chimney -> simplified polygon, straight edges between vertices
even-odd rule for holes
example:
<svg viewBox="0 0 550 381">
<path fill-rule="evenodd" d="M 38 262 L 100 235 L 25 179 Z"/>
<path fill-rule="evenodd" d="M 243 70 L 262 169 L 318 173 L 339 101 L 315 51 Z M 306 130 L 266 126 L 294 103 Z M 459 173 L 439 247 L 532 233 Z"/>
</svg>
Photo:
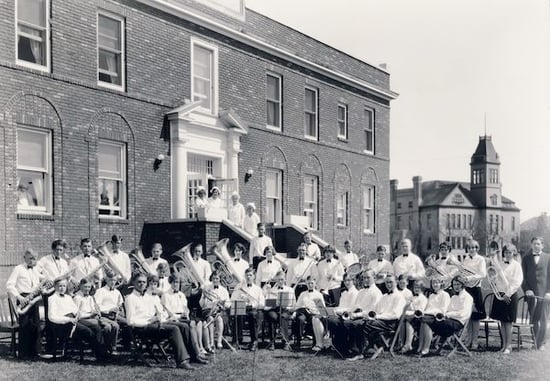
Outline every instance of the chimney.
<svg viewBox="0 0 550 381">
<path fill-rule="evenodd" d="M 422 200 L 422 177 L 420 176 L 415 176 L 412 178 L 413 184 L 413 189 L 414 199 L 413 201 L 416 207 L 417 207 L 421 204 Z"/>
</svg>

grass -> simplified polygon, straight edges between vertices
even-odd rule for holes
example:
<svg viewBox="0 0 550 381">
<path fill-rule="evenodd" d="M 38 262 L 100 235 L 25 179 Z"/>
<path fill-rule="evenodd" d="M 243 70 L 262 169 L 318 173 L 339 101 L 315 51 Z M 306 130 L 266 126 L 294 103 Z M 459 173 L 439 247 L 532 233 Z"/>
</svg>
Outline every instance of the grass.
<svg viewBox="0 0 550 381">
<path fill-rule="evenodd" d="M 299 352 L 272 351 L 260 350 L 255 353 L 244 350 L 233 353 L 227 350 L 218 351 L 209 365 L 198 365 L 195 371 L 186 371 L 172 368 L 164 363 L 158 368 L 149 368 L 129 362 L 129 357 L 122 357 L 116 364 L 108 365 L 97 364 L 92 361 L 86 361 L 82 364 L 76 361 L 59 362 L 55 363 L 43 361 L 18 361 L 4 354 L 0 356 L 0 379 L 13 380 L 65 380 L 69 381 L 90 380 L 114 381 L 121 380 L 171 380 L 175 378 L 206 381 L 240 380 L 327 380 L 335 381 L 350 380 L 431 380 L 443 379 L 447 381 L 456 380 L 549 380 L 550 358 L 548 352 L 524 350 L 507 355 L 496 352 L 474 352 L 472 358 L 459 354 L 449 358 L 436 356 L 419 359 L 414 357 L 398 355 L 393 359 L 386 352 L 374 360 L 364 360 L 352 363 L 339 359 L 332 353 L 322 353 L 317 356 L 305 349 Z"/>
</svg>

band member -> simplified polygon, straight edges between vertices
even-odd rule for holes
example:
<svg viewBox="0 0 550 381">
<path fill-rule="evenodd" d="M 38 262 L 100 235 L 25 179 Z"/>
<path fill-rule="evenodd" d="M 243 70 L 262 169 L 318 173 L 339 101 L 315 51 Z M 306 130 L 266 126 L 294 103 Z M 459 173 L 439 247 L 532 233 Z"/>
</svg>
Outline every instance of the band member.
<svg viewBox="0 0 550 381">
<path fill-rule="evenodd" d="M 502 251 L 504 260 L 501 266 L 503 275 L 505 279 L 503 282 L 497 282 L 497 287 L 501 292 L 500 299 L 494 296 L 490 317 L 501 322 L 500 328 L 503 345 L 501 349 L 505 354 L 511 353 L 512 331 L 512 324 L 516 321 L 518 301 L 518 292 L 523 281 L 523 273 L 520 263 L 512 259 L 516 250 L 515 245 L 509 244 L 504 246 Z"/>
<path fill-rule="evenodd" d="M 27 249 L 23 255 L 24 263 L 16 266 L 13 270 L 6 283 L 6 288 L 11 297 L 16 299 L 16 305 L 20 303 L 26 303 L 28 299 L 40 298 L 41 290 L 41 286 L 47 286 L 41 283 L 42 276 L 36 265 L 37 259 L 37 253 L 32 249 Z M 36 357 L 40 352 L 41 347 L 40 336 L 40 327 L 39 308 L 36 302 L 24 313 L 20 313 L 18 317 L 19 329 L 18 351 L 19 357 L 23 359 Z"/>
<path fill-rule="evenodd" d="M 293 289 L 285 285 L 285 273 L 279 269 L 274 278 L 276 283 L 273 287 L 268 283 L 263 288 L 266 304 L 264 315 L 269 325 L 270 344 L 268 350 L 275 350 L 276 326 L 280 324 L 280 329 L 284 345 L 284 350 L 290 351 L 291 349 L 289 341 L 290 335 L 291 316 L 296 302 L 295 294 Z M 268 306 L 269 299 L 274 301 L 273 307 Z"/>
<path fill-rule="evenodd" d="M 204 286 L 200 302 L 202 310 L 203 320 L 205 323 L 206 329 L 205 333 L 208 339 L 208 343 L 207 346 L 210 352 L 214 352 L 214 342 L 218 350 L 222 348 L 222 344 L 224 325 L 224 311 L 230 307 L 230 297 L 227 289 L 220 284 L 220 274 L 217 272 L 213 272 L 210 278 L 211 284 Z"/>
<path fill-rule="evenodd" d="M 255 213 L 256 208 L 254 202 L 250 202 L 246 204 L 246 212 L 243 223 L 244 230 L 249 234 L 254 237 L 258 235 L 257 226 L 260 222 L 260 217 Z"/>
<path fill-rule="evenodd" d="M 111 239 L 112 251 L 112 260 L 116 265 L 121 272 L 120 276 L 122 281 L 122 285 L 125 285 L 129 283 L 131 279 L 131 264 L 130 259 L 128 254 L 120 249 L 122 244 L 122 239 L 120 235 L 114 234 Z"/>
<path fill-rule="evenodd" d="M 357 255 L 352 251 L 352 247 L 353 247 L 352 241 L 348 240 L 347 239 L 344 243 L 344 245 L 345 253 L 339 259 L 340 262 L 344 268 L 345 269 L 347 269 L 351 264 L 358 263 L 359 259 Z"/>
<path fill-rule="evenodd" d="M 455 262 L 459 260 L 451 252 L 451 247 L 445 242 L 439 243 L 438 257 L 434 260 L 438 266 L 443 266 L 444 269 L 450 274 L 456 275 L 458 271 L 457 267 L 449 262 Z"/>
<path fill-rule="evenodd" d="M 228 208 L 228 218 L 233 224 L 239 228 L 243 229 L 244 224 L 244 220 L 246 212 L 244 207 L 239 201 L 241 196 L 237 192 L 233 192 L 231 196 L 231 203 Z"/>
<path fill-rule="evenodd" d="M 163 248 L 161 244 L 159 243 L 155 243 L 152 245 L 151 252 L 151 257 L 146 259 L 145 261 L 148 266 L 154 271 L 158 271 L 158 266 L 163 263 L 167 265 L 168 265 L 168 263 L 165 259 L 161 258 L 161 256 L 163 252 Z"/>
<path fill-rule="evenodd" d="M 169 282 L 170 269 L 168 264 L 166 263 L 162 263 L 158 265 L 157 269 L 159 284 L 159 295 L 161 295 L 165 292 L 169 291 L 171 288 L 171 286 Z"/>
<path fill-rule="evenodd" d="M 405 322 L 404 326 L 405 330 L 405 341 L 400 353 L 406 353 L 412 351 L 412 343 L 415 331 L 419 331 L 422 321 L 421 319 L 427 306 L 428 300 L 423 293 L 423 284 L 421 280 L 417 280 L 413 282 L 412 296 L 405 312 Z"/>
<path fill-rule="evenodd" d="M 203 252 L 203 248 L 202 244 L 198 243 L 194 243 L 191 248 L 192 258 L 193 256 L 193 261 L 197 270 L 199 274 L 206 283 L 210 277 L 211 273 L 211 268 L 209 262 L 202 258 Z"/>
<path fill-rule="evenodd" d="M 271 246 L 267 246 L 264 250 L 263 255 L 265 258 L 265 260 L 261 261 L 258 265 L 256 277 L 256 284 L 262 288 L 263 288 L 265 284 L 269 282 L 273 282 L 274 275 L 281 270 L 281 266 L 280 262 L 274 259 L 275 249 Z"/>
<path fill-rule="evenodd" d="M 344 273 L 344 268 L 338 260 L 334 258 L 336 253 L 335 248 L 330 245 L 324 248 L 324 253 L 325 259 L 320 261 L 314 269 L 314 273 L 318 281 L 317 285 L 320 290 L 325 296 L 326 305 L 333 306 L 339 304 L 341 290 L 340 288 Z"/>
<path fill-rule="evenodd" d="M 401 274 L 397 279 L 397 287 L 395 291 L 398 292 L 402 293 L 404 298 L 408 302 L 410 301 L 413 295 L 413 293 L 407 287 L 409 283 L 409 280 L 407 275 L 405 274 Z"/>
<path fill-rule="evenodd" d="M 123 303 L 123 299 L 120 291 L 116 288 L 118 279 L 118 276 L 114 274 L 110 274 L 105 276 L 106 285 L 95 292 L 94 298 L 102 318 L 102 321 L 109 324 L 111 328 L 111 334 L 105 338 L 105 344 L 108 352 L 113 355 L 117 355 L 116 349 L 116 345 L 120 328 L 120 324 L 125 324 L 126 321 L 122 313 Z"/>
<path fill-rule="evenodd" d="M 297 346 L 300 347 L 302 338 L 304 335 L 306 324 L 312 325 L 315 342 L 312 349 L 315 353 L 321 351 L 323 343 L 324 329 L 323 325 L 320 319 L 321 308 L 325 308 L 324 296 L 318 291 L 316 289 L 316 281 L 315 277 L 311 275 L 307 277 L 306 282 L 308 290 L 299 295 L 296 305 L 296 310 L 293 312 L 292 317 L 296 322 L 296 328 Z"/>
<path fill-rule="evenodd" d="M 394 273 L 396 277 L 402 274 L 407 274 L 409 278 L 409 282 L 417 279 L 422 279 L 425 275 L 425 270 L 422 262 L 420 258 L 415 254 L 411 252 L 411 241 L 406 238 L 401 241 L 401 255 L 396 258 L 393 263 Z"/>
<path fill-rule="evenodd" d="M 91 255 L 93 251 L 92 243 L 89 238 L 85 238 L 81 240 L 80 247 L 82 254 L 72 258 L 69 264 L 69 268 L 74 269 L 73 277 L 76 282 L 80 282 L 81 279 L 88 277 L 92 274 L 92 271 L 96 270 L 100 266 L 100 262 L 97 257 Z M 99 277 L 100 281 L 103 279 L 103 271 L 100 267 L 100 269 L 94 273 Z"/>
<path fill-rule="evenodd" d="M 352 340 L 350 333 L 351 321 L 349 317 L 356 309 L 356 301 L 358 293 L 359 292 L 355 286 L 353 277 L 345 273 L 343 280 L 346 290 L 342 293 L 339 304 L 335 309 L 337 316 L 330 316 L 327 320 L 327 330 L 331 333 L 332 339 L 332 343 L 337 350 L 344 355 L 347 355 L 349 351 L 349 344 Z"/>
<path fill-rule="evenodd" d="M 242 300 L 246 301 L 246 318 L 249 324 L 250 329 L 251 341 L 249 345 L 249 350 L 256 351 L 258 343 L 257 342 L 263 318 L 261 310 L 265 307 L 265 299 L 261 288 L 254 284 L 254 268 L 248 268 L 245 273 L 245 284 L 239 284 L 235 289 L 231 297 L 231 301 Z M 242 338 L 242 324 L 239 324 L 238 331 L 234 328 L 234 341 L 237 342 Z"/>
<path fill-rule="evenodd" d="M 429 295 L 427 304 L 422 317 L 422 323 L 427 323 L 433 321 L 438 314 L 443 315 L 447 312 L 450 301 L 450 295 L 442 289 L 442 281 L 438 278 L 432 278 L 430 282 L 432 293 Z M 427 337 L 427 332 L 423 332 L 428 328 L 426 324 L 422 324 L 420 328 L 418 351 L 420 353 L 425 344 L 423 340 Z"/>
<path fill-rule="evenodd" d="M 312 242 L 312 233 L 308 231 L 304 233 L 303 237 L 303 241 L 306 245 L 307 249 L 307 253 L 308 257 L 318 262 L 321 258 L 321 251 L 319 247 L 316 243 Z"/>
<path fill-rule="evenodd" d="M 54 241 L 53 241 L 51 246 L 52 250 L 52 254 L 43 257 L 38 261 L 36 265 L 38 269 L 47 279 L 52 280 L 68 272 L 69 266 L 66 260 L 62 256 L 64 251 L 67 246 L 66 241 L 59 239 Z"/>
<path fill-rule="evenodd" d="M 233 247 L 233 255 L 234 253 L 233 264 L 234 268 L 238 271 L 239 275 L 244 279 L 246 270 L 249 266 L 249 262 L 241 257 L 246 253 L 246 249 L 244 245 L 240 243 L 236 243 Z"/>
<path fill-rule="evenodd" d="M 146 292 L 147 282 L 146 275 L 139 274 L 134 277 L 133 281 L 134 289 L 132 293 L 127 296 L 125 302 L 127 322 L 134 332 L 146 338 L 168 339 L 172 347 L 176 361 L 177 367 L 190 370 L 195 368 L 189 363 L 190 357 L 184 343 L 180 330 L 176 325 L 162 324 L 160 315 L 155 298 Z"/>
<path fill-rule="evenodd" d="M 269 246 L 273 246 L 271 238 L 265 235 L 266 230 L 265 228 L 265 224 L 258 222 L 257 229 L 258 234 L 252 240 L 250 244 L 249 255 L 249 262 L 256 270 L 260 261 L 264 259 L 264 252 L 265 248 Z"/>
<path fill-rule="evenodd" d="M 428 354 L 433 335 L 434 333 L 440 336 L 442 343 L 450 336 L 454 333 L 460 331 L 472 314 L 473 300 L 472 296 L 464 290 L 465 279 L 459 275 L 452 279 L 452 288 L 456 294 L 451 297 L 447 312 L 435 318 L 424 319 L 421 331 L 421 340 L 422 346 L 419 348 L 421 357 Z"/>
<path fill-rule="evenodd" d="M 477 241 L 473 240 L 468 249 L 468 256 L 464 259 L 463 264 L 464 268 L 467 268 L 469 275 L 465 276 L 465 279 L 468 284 L 476 284 L 472 287 L 466 287 L 466 290 L 472 295 L 474 302 L 474 311 L 469 322 L 469 327 L 468 332 L 472 336 L 465 341 L 471 343 L 471 349 L 476 350 L 478 346 L 477 340 L 479 332 L 480 320 L 486 318 L 485 308 L 483 302 L 483 298 L 481 290 L 481 280 L 486 277 L 486 263 L 485 258 L 478 254 L 479 244 Z"/>
<path fill-rule="evenodd" d="M 532 323 L 534 327 L 536 342 L 536 347 L 540 350 L 544 350 L 546 336 L 547 306 L 550 302 L 550 254 L 543 252 L 544 242 L 541 237 L 535 237 L 531 239 L 531 252 L 526 255 L 522 261 L 522 266 L 524 278 L 522 286 L 527 300 Z"/>
<path fill-rule="evenodd" d="M 376 278 L 384 279 L 385 275 L 393 273 L 393 266 L 391 262 L 386 259 L 386 247 L 382 245 L 377 247 L 376 256 L 378 257 L 368 262 L 368 268 L 374 270 Z"/>
<path fill-rule="evenodd" d="M 362 337 L 368 342 L 369 346 L 378 346 L 377 352 L 383 351 L 383 346 L 377 345 L 380 339 L 380 333 L 392 331 L 396 329 L 398 321 L 404 312 L 406 301 L 401 293 L 395 292 L 396 284 L 395 278 L 392 274 L 385 278 L 385 282 L 388 292 L 382 296 L 374 311 L 364 312 L 366 318 L 359 334 Z M 348 360 L 355 361 L 364 357 L 361 355 L 356 355 Z"/>
<path fill-rule="evenodd" d="M 287 284 L 290 284 L 295 290 L 295 295 L 297 299 L 303 291 L 307 290 L 306 279 L 309 276 L 313 274 L 315 263 L 316 262 L 307 256 L 307 246 L 303 243 L 299 245 L 297 250 L 298 254 L 298 258 L 289 260 L 287 275 Z"/>
<path fill-rule="evenodd" d="M 55 292 L 48 299 L 48 323 L 51 327 L 54 339 L 59 340 L 63 345 L 73 334 L 75 339 L 84 341 L 90 344 L 95 354 L 96 358 L 102 358 L 104 354 L 101 344 L 98 340 L 98 335 L 80 320 L 78 314 L 79 308 L 70 296 L 66 295 L 67 285 L 67 278 L 56 280 L 55 287 Z M 64 349 L 62 345 L 62 357 L 64 354 Z"/>
<path fill-rule="evenodd" d="M 94 335 L 93 341 L 99 345 L 100 357 L 105 357 L 106 353 L 106 348 L 104 344 L 104 337 L 111 341 L 112 341 L 112 327 L 106 320 L 103 325 L 100 322 L 100 313 L 99 308 L 93 297 L 90 293 L 92 289 L 92 282 L 86 278 L 83 278 L 79 283 L 79 291 L 74 295 L 73 300 L 77 307 L 78 323 L 87 327 L 90 332 Z"/>
</svg>

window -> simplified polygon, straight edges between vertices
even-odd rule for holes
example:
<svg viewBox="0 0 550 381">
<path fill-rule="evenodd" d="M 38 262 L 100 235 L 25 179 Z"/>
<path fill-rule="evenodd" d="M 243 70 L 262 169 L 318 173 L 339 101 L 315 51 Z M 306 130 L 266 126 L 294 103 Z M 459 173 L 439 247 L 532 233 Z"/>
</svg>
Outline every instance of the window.
<svg viewBox="0 0 550 381">
<path fill-rule="evenodd" d="M 512 217 L 511 224 L 511 230 L 514 231 L 515 231 L 516 220 L 515 217 Z"/>
<path fill-rule="evenodd" d="M 369 186 L 364 188 L 363 189 L 363 198 L 362 202 L 363 210 L 362 216 L 363 220 L 363 227 L 364 233 L 375 233 L 375 186 Z M 401 223 L 401 218 L 399 215 L 397 218 L 397 229 L 400 229 Z"/>
<path fill-rule="evenodd" d="M 456 237 L 451 237 L 451 243 L 452 249 L 456 249 Z"/>
<path fill-rule="evenodd" d="M 268 127 L 278 130 L 280 130 L 282 125 L 282 108 L 281 93 L 282 88 L 281 84 L 282 82 L 280 76 L 273 74 L 267 74 L 266 79 L 266 123 Z"/>
<path fill-rule="evenodd" d="M 396 225 L 396 229 L 400 230 L 401 228 L 401 216 L 397 216 Z"/>
<path fill-rule="evenodd" d="M 305 124 L 305 136 L 314 139 L 318 139 L 318 94 L 317 89 L 309 88 L 305 88 L 305 102 L 304 106 Z"/>
<path fill-rule="evenodd" d="M 409 215 L 408 220 L 408 229 L 411 230 L 412 230 L 413 226 L 413 219 L 412 215 Z"/>
<path fill-rule="evenodd" d="M 495 206 L 498 205 L 498 196 L 495 194 L 494 194 L 490 196 L 491 204 L 491 205 Z"/>
<path fill-rule="evenodd" d="M 126 218 L 126 144 L 112 141 L 100 140 L 98 143 L 98 193 L 99 197 L 98 201 L 99 215 L 102 217 L 109 217 Z"/>
<path fill-rule="evenodd" d="M 493 231 L 494 221 L 493 215 L 490 215 L 490 220 L 489 231 L 492 235 Z"/>
<path fill-rule="evenodd" d="M 397 203 L 397 208 L 400 209 L 402 208 L 402 203 L 400 202 Z"/>
<path fill-rule="evenodd" d="M 472 229 L 473 227 L 473 217 L 472 215 L 468 215 L 468 221 L 469 229 Z"/>
<path fill-rule="evenodd" d="M 191 70 L 192 76 L 191 80 L 192 96 L 192 101 L 201 101 L 201 106 L 206 110 L 213 114 L 217 113 L 217 47 L 194 40 L 192 40 L 192 66 Z"/>
<path fill-rule="evenodd" d="M 411 208 L 413 208 L 413 201 L 409 201 L 408 203 L 408 207 Z"/>
<path fill-rule="evenodd" d="M 499 232 L 499 224 L 500 220 L 498 215 L 496 215 L 495 218 L 495 232 L 498 236 Z"/>
<path fill-rule="evenodd" d="M 446 228 L 449 229 L 450 229 L 451 225 L 450 224 L 450 214 L 446 214 Z"/>
<path fill-rule="evenodd" d="M 427 238 L 427 242 L 426 249 L 428 250 L 432 250 L 432 238 L 430 237 Z"/>
<path fill-rule="evenodd" d="M 489 169 L 489 173 L 490 177 L 489 179 L 490 183 L 497 184 L 498 184 L 499 181 L 498 176 L 498 169 Z"/>
<path fill-rule="evenodd" d="M 365 123 L 364 127 L 365 135 L 365 152 L 371 154 L 375 154 L 375 142 L 374 115 L 374 111 L 369 109 L 364 110 Z"/>
<path fill-rule="evenodd" d="M 318 226 L 318 177 L 306 175 L 304 178 L 304 198 L 303 215 L 309 217 L 309 227 L 312 229 L 317 230 Z"/>
<path fill-rule="evenodd" d="M 461 229 L 461 216 L 459 213 L 457 216 L 457 228 L 460 229 Z"/>
<path fill-rule="evenodd" d="M 456 215 L 454 214 L 451 215 L 451 220 L 452 228 L 455 229 L 456 227 Z"/>
<path fill-rule="evenodd" d="M 472 171 L 472 180 L 473 184 L 484 184 L 485 182 L 485 173 L 484 169 L 477 169 Z"/>
<path fill-rule="evenodd" d="M 16 4 L 17 12 L 16 50 L 17 62 L 22 65 L 45 71 L 49 70 L 49 7 L 49 0 L 18 0 Z"/>
<path fill-rule="evenodd" d="M 431 225 L 432 225 L 431 221 L 432 217 L 431 214 L 427 214 L 426 216 L 427 228 L 430 229 L 431 229 Z"/>
<path fill-rule="evenodd" d="M 125 67 L 124 56 L 124 20 L 120 17 L 113 15 L 102 13 L 98 14 L 97 36 L 98 50 L 98 85 L 116 89 L 124 89 L 124 71 Z"/>
<path fill-rule="evenodd" d="M 348 106 L 344 104 L 338 104 L 337 111 L 338 136 L 338 138 L 345 139 L 347 139 L 348 135 Z"/>
<path fill-rule="evenodd" d="M 34 129 L 25 127 L 17 127 L 17 213 L 37 213 L 52 214 L 52 143 L 50 131 Z"/>
<path fill-rule="evenodd" d="M 282 179 L 283 173 L 279 170 L 270 170 L 266 170 L 266 207 L 266 221 L 264 222 L 282 224 L 283 220 L 282 215 L 283 210 L 282 205 Z"/>
<path fill-rule="evenodd" d="M 348 214 L 347 212 L 348 208 L 349 192 L 343 192 L 338 195 L 336 202 L 337 226 L 343 227 L 348 226 Z"/>
</svg>

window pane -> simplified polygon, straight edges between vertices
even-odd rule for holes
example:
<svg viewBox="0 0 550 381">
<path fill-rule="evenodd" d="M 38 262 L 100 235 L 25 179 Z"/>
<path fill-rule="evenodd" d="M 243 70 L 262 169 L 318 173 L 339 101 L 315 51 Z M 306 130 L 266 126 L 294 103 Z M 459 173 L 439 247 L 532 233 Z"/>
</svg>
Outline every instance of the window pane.
<svg viewBox="0 0 550 381">
<path fill-rule="evenodd" d="M 119 181 L 111 180 L 99 179 L 98 183 L 99 205 L 99 215 L 109 215 L 120 216 L 121 206 L 121 187 L 122 183 Z"/>
<path fill-rule="evenodd" d="M 280 100 L 279 87 L 279 78 L 268 75 L 267 78 L 267 98 L 271 100 Z"/>
<path fill-rule="evenodd" d="M 373 150 L 373 136 L 372 131 L 368 131 L 367 129 L 366 134 L 366 150 L 370 152 L 374 151 Z"/>
<path fill-rule="evenodd" d="M 278 197 L 278 188 L 277 173 L 271 172 L 266 172 L 266 196 L 271 198 L 275 198 Z"/>
<path fill-rule="evenodd" d="M 194 75 L 204 78 L 211 78 L 211 59 L 212 53 L 210 50 L 203 48 L 199 46 L 194 46 L 194 60 L 193 65 Z"/>
<path fill-rule="evenodd" d="M 98 15 L 99 39 L 99 46 L 119 51 L 121 50 L 121 22 L 117 20 L 107 17 L 103 15 Z"/>
<path fill-rule="evenodd" d="M 18 35 L 18 59 L 40 65 L 45 65 L 45 52 L 44 33 L 46 32 L 41 32 L 27 28 L 19 28 L 22 30 L 27 30 L 34 36 L 37 38 L 31 38 L 27 36 Z"/>
<path fill-rule="evenodd" d="M 31 207 L 46 207 L 46 196 L 48 189 L 47 178 L 45 173 L 41 172 L 18 170 L 17 175 L 18 184 L 17 191 L 17 202 L 19 210 Z"/>
<path fill-rule="evenodd" d="M 267 101 L 267 108 L 266 112 L 267 118 L 267 124 L 271 126 L 280 126 L 279 108 L 279 104 L 269 101 Z"/>
<path fill-rule="evenodd" d="M 121 153 L 122 147 L 118 145 L 109 144 L 105 143 L 99 143 L 98 148 L 98 160 L 99 176 L 118 179 L 122 179 L 121 164 Z"/>
<path fill-rule="evenodd" d="M 17 163 L 18 167 L 31 167 L 36 169 L 40 169 L 44 171 L 48 171 L 47 158 L 47 154 L 48 134 L 46 133 L 23 129 L 17 129 Z"/>
<path fill-rule="evenodd" d="M 316 125 L 316 115 L 314 114 L 306 114 L 305 118 L 306 128 L 306 134 L 309 136 L 315 137 L 317 136 Z"/>
<path fill-rule="evenodd" d="M 17 6 L 18 20 L 24 21 L 33 24 L 33 25 L 45 27 L 46 25 L 45 11 L 46 5 L 46 0 L 19 0 Z"/>
<path fill-rule="evenodd" d="M 306 89 L 305 94 L 305 110 L 311 112 L 315 112 L 316 110 L 316 92 L 312 90 L 308 89 Z"/>
</svg>

